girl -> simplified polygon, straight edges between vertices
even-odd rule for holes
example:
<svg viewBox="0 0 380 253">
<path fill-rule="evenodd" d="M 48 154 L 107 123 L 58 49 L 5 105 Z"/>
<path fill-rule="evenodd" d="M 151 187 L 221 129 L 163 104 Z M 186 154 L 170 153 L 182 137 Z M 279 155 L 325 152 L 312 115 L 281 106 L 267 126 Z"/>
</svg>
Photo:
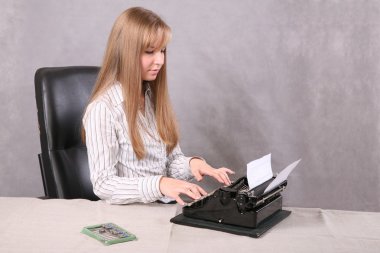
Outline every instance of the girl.
<svg viewBox="0 0 380 253">
<path fill-rule="evenodd" d="M 171 29 L 154 12 L 137 7 L 124 11 L 117 19 L 110 34 L 103 62 L 91 97 L 83 118 L 84 134 L 87 147 L 90 171 L 94 192 L 98 197 L 112 204 L 125 204 L 135 202 L 151 202 L 167 198 L 174 199 L 180 204 L 185 204 L 179 195 L 183 194 L 195 200 L 208 193 L 199 186 L 188 181 L 194 178 L 199 181 L 205 175 L 211 176 L 221 183 L 230 184 L 229 174 L 235 173 L 227 168 L 214 169 L 201 158 L 197 157 L 185 157 L 178 144 L 179 135 L 174 114 L 169 101 L 166 72 L 166 46 L 171 37 Z"/>
</svg>

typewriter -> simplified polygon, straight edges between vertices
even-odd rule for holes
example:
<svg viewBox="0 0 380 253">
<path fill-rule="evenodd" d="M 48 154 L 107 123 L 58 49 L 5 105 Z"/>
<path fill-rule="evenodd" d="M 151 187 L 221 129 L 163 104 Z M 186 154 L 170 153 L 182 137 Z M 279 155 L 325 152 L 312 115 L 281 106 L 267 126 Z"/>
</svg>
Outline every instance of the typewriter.
<svg viewBox="0 0 380 253">
<path fill-rule="evenodd" d="M 183 215 L 187 217 L 221 223 L 251 228 L 255 228 L 264 220 L 282 209 L 282 198 L 281 193 L 286 187 L 288 181 L 285 181 L 271 191 L 264 194 L 264 191 L 269 184 L 273 181 L 275 177 L 250 190 L 248 186 L 248 181 L 246 177 L 242 177 L 229 186 L 220 188 L 198 200 L 187 204 L 183 208 Z"/>
<path fill-rule="evenodd" d="M 222 187 L 199 199 L 188 203 L 182 209 L 182 213 L 171 219 L 173 223 L 190 226 L 211 229 L 240 235 L 244 235 L 256 238 L 260 236 L 290 215 L 291 212 L 287 210 L 282 210 L 282 191 L 287 187 L 287 179 L 289 175 L 302 159 L 299 159 L 289 165 L 277 175 L 250 190 L 247 177 L 241 177 L 229 186 Z M 272 172 L 270 163 L 271 153 L 261 158 L 253 161 L 247 164 L 247 170 L 258 169 L 265 173 Z"/>
</svg>

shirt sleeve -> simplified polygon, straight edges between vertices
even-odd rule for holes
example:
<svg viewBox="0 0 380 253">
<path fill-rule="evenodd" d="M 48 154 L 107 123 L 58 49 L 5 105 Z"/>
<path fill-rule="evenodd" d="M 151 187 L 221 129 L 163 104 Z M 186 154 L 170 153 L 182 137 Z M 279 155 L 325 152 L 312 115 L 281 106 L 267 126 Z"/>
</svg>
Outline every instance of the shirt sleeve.
<svg viewBox="0 0 380 253">
<path fill-rule="evenodd" d="M 193 179 L 194 179 L 194 177 L 191 172 L 190 167 L 190 160 L 194 158 L 198 158 L 203 160 L 203 158 L 197 157 L 187 157 L 183 154 L 179 145 L 179 143 L 168 156 L 167 163 L 168 172 L 168 176 L 171 177 L 178 179 L 189 181 Z"/>
<path fill-rule="evenodd" d="M 110 110 L 105 103 L 99 102 L 93 102 L 96 104 L 90 104 L 83 119 L 83 123 L 86 134 L 86 142 L 91 180 L 94 192 L 99 198 L 105 200 L 111 204 L 126 204 L 136 202 L 142 202 L 146 203 L 155 201 L 163 197 L 159 189 L 159 183 L 162 176 L 150 176 L 137 178 L 119 177 L 116 166 L 117 162 L 117 156 L 119 149 L 115 125 L 117 124 Z"/>
</svg>

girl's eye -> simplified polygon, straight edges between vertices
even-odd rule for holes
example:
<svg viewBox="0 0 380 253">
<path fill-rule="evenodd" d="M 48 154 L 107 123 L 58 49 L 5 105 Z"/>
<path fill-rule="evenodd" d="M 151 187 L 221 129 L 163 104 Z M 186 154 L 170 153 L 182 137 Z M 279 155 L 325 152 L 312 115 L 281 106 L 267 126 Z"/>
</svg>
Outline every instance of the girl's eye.
<svg viewBox="0 0 380 253">
<path fill-rule="evenodd" d="M 153 50 L 146 50 L 145 53 L 148 54 L 153 54 L 156 52 Z M 159 52 L 164 53 L 166 52 L 166 48 L 162 49 L 161 50 L 161 51 Z"/>
</svg>

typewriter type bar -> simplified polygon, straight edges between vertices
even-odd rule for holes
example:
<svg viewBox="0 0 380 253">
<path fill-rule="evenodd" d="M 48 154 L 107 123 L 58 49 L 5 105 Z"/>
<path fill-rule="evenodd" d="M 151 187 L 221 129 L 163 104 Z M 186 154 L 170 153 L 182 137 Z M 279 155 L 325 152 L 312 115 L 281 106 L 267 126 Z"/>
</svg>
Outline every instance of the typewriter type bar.
<svg viewBox="0 0 380 253">
<path fill-rule="evenodd" d="M 183 215 L 187 217 L 205 220 L 220 223 L 233 225 L 251 228 L 255 228 L 264 220 L 282 209 L 282 199 L 281 192 L 286 188 L 287 180 L 271 191 L 263 195 L 265 189 L 274 179 L 274 177 L 253 189 L 249 190 L 247 178 L 243 176 L 228 187 L 222 187 L 196 201 L 189 203 L 183 207 Z"/>
</svg>

